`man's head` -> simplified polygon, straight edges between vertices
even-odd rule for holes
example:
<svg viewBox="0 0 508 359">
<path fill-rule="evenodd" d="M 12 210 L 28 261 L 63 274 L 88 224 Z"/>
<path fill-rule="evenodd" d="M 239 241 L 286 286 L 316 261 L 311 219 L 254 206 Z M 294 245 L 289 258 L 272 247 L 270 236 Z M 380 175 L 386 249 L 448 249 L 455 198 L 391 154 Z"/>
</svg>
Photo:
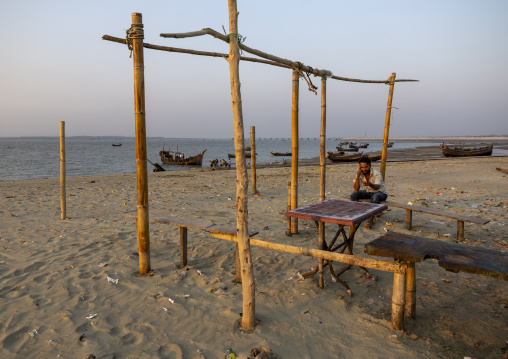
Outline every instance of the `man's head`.
<svg viewBox="0 0 508 359">
<path fill-rule="evenodd" d="M 369 157 L 362 157 L 359 161 L 360 169 L 363 174 L 366 174 L 370 172 L 371 165 L 371 161 Z"/>
</svg>

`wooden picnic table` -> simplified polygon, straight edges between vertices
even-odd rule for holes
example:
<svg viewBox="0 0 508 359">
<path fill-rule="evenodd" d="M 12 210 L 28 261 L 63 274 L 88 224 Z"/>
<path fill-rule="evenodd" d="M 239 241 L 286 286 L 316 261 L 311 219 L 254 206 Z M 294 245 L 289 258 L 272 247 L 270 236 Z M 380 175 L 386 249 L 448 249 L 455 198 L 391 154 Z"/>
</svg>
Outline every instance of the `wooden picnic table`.
<svg viewBox="0 0 508 359">
<path fill-rule="evenodd" d="M 332 252 L 339 251 L 343 253 L 347 248 L 348 254 L 353 255 L 354 236 L 358 228 L 362 222 L 386 210 L 386 205 L 361 202 L 355 202 L 339 199 L 327 199 L 325 200 L 291 210 L 285 213 L 286 216 L 310 220 L 314 221 L 318 228 L 319 222 L 328 223 L 334 223 L 338 225 L 338 229 L 335 235 L 328 244 L 325 239 L 321 244 L 318 236 L 318 249 L 320 249 Z M 332 276 L 335 280 L 346 288 L 349 295 L 352 295 L 351 290 L 346 282 L 338 277 L 353 266 L 348 265 L 337 273 L 333 270 L 332 261 L 326 260 L 323 266 L 328 265 Z M 312 271 L 301 275 L 305 277 L 319 273 L 319 283 L 323 283 L 322 274 L 319 267 Z M 335 243 L 341 234 L 343 241 L 337 245 Z M 370 273 L 366 268 L 361 267 L 366 273 L 370 279 Z M 349 226 L 349 233 L 346 233 L 345 226 Z"/>
</svg>

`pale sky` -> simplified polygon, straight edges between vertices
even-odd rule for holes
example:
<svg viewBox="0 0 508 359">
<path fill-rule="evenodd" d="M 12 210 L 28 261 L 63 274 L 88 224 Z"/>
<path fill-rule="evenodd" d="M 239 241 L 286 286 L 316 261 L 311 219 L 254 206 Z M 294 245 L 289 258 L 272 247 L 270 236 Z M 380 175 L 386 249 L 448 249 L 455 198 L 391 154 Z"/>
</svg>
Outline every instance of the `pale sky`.
<svg viewBox="0 0 508 359">
<path fill-rule="evenodd" d="M 394 71 L 399 79 L 418 79 L 417 83 L 396 83 L 394 92 L 391 137 L 410 136 L 443 136 L 508 135 L 508 0 L 350 1 L 307 1 L 239 1 L 239 33 L 247 38 L 244 45 L 317 68 L 331 70 L 334 75 L 369 80 L 386 80 Z M 223 32 L 222 26 L 228 31 L 228 0 L 133 1 L 101 0 L 78 1 L 60 0 L 18 0 L 2 2 L 0 73 L 1 137 L 20 136 L 59 136 L 60 121 L 66 121 L 66 136 L 134 136 L 133 73 L 132 60 L 125 45 L 102 40 L 102 35 L 124 37 L 131 23 L 131 12 L 142 12 L 146 42 L 151 44 L 227 53 L 229 45 L 210 36 L 185 39 L 164 39 L 159 33 L 195 31 L 207 27 Z M 223 138 L 233 137 L 233 126 L 228 63 L 225 59 L 164 52 L 145 49 L 146 122 L 148 136 Z M 256 126 L 256 137 L 291 137 L 291 70 L 259 64 L 242 62 L 240 68 L 245 133 L 247 138 L 250 126 Z M 327 137 L 362 136 L 379 137 L 383 135 L 389 86 L 382 84 L 360 84 L 329 79 L 327 87 Z M 319 137 L 321 96 L 309 92 L 303 79 L 300 83 L 300 137 Z M 312 77 L 314 84 L 320 86 L 320 79 Z"/>
</svg>

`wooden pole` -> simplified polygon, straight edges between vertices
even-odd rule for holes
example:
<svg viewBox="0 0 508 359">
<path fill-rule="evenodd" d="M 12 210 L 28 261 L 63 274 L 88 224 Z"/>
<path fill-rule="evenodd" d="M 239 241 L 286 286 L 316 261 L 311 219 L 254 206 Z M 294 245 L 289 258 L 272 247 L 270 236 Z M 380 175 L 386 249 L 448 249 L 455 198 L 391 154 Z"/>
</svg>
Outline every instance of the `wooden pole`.
<svg viewBox="0 0 508 359">
<path fill-rule="evenodd" d="M 292 74 L 292 152 L 291 175 L 291 210 L 298 208 L 298 167 L 299 145 L 299 79 L 299 72 L 295 69 L 293 69 Z M 296 235 L 298 232 L 298 219 L 293 217 L 292 218 L 291 233 Z"/>
<path fill-rule="evenodd" d="M 416 301 L 416 291 L 415 262 L 409 262 L 408 265 L 406 275 L 406 284 L 405 307 L 405 316 L 415 319 Z"/>
<path fill-rule="evenodd" d="M 67 218 L 66 215 L 66 174 L 65 151 L 65 121 L 60 121 L 60 182 L 61 204 L 61 219 L 64 220 Z"/>
<path fill-rule="evenodd" d="M 321 77 L 321 116 L 320 139 L 320 178 L 319 201 L 325 200 L 326 174 L 326 160 L 325 156 L 326 150 L 326 77 Z M 318 225 L 318 243 L 319 249 L 323 250 L 325 241 L 325 223 L 320 221 Z M 323 259 L 319 259 L 318 264 L 319 280 L 318 284 L 320 288 L 324 288 L 323 271 Z"/>
<path fill-rule="evenodd" d="M 404 330 L 404 316 L 405 298 L 406 274 L 394 273 L 393 285 L 392 302 L 392 316 L 391 321 L 393 330 Z"/>
<path fill-rule="evenodd" d="M 255 136 L 255 126 L 251 126 L 250 129 L 250 135 L 251 157 L 251 177 L 252 188 L 251 193 L 254 195 L 258 193 L 257 188 L 256 179 L 257 181 L 256 174 L 256 157 Z"/>
<path fill-rule="evenodd" d="M 288 186 L 287 205 L 287 211 L 290 211 L 291 209 L 291 181 L 288 181 Z M 288 236 L 292 236 L 291 230 L 291 226 L 292 220 L 291 222 L 291 217 L 287 216 L 287 226 L 286 235 Z"/>
<path fill-rule="evenodd" d="M 229 57 L 232 103 L 234 125 L 235 147 L 237 182 L 236 188 L 237 224 L 237 236 L 238 250 L 242 273 L 242 286 L 243 304 L 242 327 L 247 330 L 253 329 L 255 325 L 255 286 L 248 231 L 247 210 L 247 189 L 248 185 L 244 143 L 244 134 L 242 101 L 241 97 L 239 67 L 240 57 L 238 40 L 238 13 L 236 0 L 228 0 L 229 24 L 229 38 L 230 42 Z"/>
<path fill-rule="evenodd" d="M 147 274 L 151 271 L 150 258 L 149 221 L 148 190 L 147 169 L 146 131 L 145 114 L 144 64 L 143 43 L 144 35 L 142 19 L 142 13 L 132 13 L 132 23 L 131 27 L 128 31 L 128 36 L 132 44 L 133 63 L 134 73 L 134 99 L 135 121 L 136 154 L 138 219 L 137 222 L 137 240 L 139 259 L 139 273 L 143 275 Z"/>
<path fill-rule="evenodd" d="M 390 86 L 388 100 L 385 122 L 384 138 L 383 141 L 382 155 L 380 171 L 384 181 L 385 177 L 386 167 L 387 152 L 389 136 L 389 130 L 391 114 L 392 107 L 392 103 L 396 73 L 392 73 L 389 79 Z"/>
</svg>

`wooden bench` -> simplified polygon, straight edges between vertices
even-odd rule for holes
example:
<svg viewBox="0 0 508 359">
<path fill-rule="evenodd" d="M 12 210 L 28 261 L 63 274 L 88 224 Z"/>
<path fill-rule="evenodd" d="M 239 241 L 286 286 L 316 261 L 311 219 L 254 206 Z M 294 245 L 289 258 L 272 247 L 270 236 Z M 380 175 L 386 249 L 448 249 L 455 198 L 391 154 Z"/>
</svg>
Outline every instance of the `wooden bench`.
<svg viewBox="0 0 508 359">
<path fill-rule="evenodd" d="M 490 220 L 454 213 L 443 211 L 438 209 L 434 209 L 427 207 L 394 202 L 390 201 L 383 201 L 382 203 L 389 207 L 401 208 L 406 210 L 406 217 L 405 228 L 410 230 L 412 227 L 412 216 L 413 212 L 420 212 L 444 217 L 453 219 L 457 221 L 457 240 L 460 242 L 464 241 L 464 222 L 469 222 L 482 225 L 486 224 L 490 222 Z M 367 199 L 368 200 L 360 200 L 363 201 L 371 201 Z"/>
<path fill-rule="evenodd" d="M 394 232 L 380 237 L 368 243 L 363 247 L 366 254 L 377 256 L 390 257 L 397 261 L 408 264 L 406 274 L 394 274 L 394 278 L 392 302 L 392 329 L 397 330 L 404 330 L 404 311 L 407 317 L 415 318 L 416 298 L 415 263 L 430 258 L 437 259 L 439 265 L 449 271 L 456 272 L 460 271 L 473 274 L 483 275 L 502 280 L 508 280 L 508 253 L 477 247 L 406 235 Z"/>
<path fill-rule="evenodd" d="M 176 217 L 149 212 L 149 221 L 176 226 L 180 227 L 180 264 L 183 269 L 187 264 L 187 236 L 188 228 L 202 230 L 209 232 L 211 237 L 231 240 L 236 242 L 236 226 L 232 226 L 218 225 L 201 221 Z M 236 244 L 236 278 L 237 282 L 241 282 L 241 277 L 238 252 L 238 244 Z M 129 212 L 123 213 L 123 215 L 137 220 L 138 216 L 137 210 Z M 256 231 L 249 231 L 249 238 L 259 233 Z"/>
</svg>

